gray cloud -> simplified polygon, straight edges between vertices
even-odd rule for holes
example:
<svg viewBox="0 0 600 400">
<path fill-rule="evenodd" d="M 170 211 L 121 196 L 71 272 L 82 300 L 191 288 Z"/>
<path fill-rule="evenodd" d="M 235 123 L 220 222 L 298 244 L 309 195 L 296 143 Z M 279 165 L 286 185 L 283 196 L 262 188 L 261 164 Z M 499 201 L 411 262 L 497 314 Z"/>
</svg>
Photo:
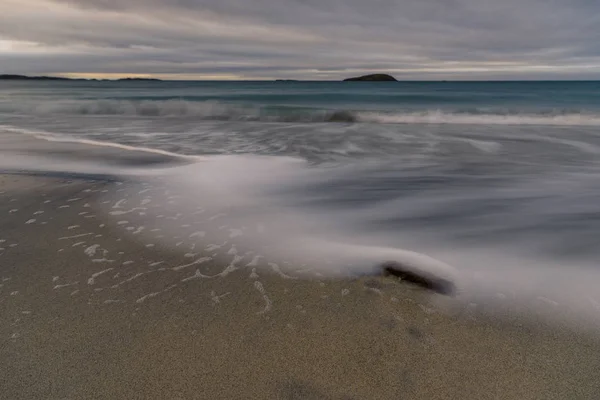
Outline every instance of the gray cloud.
<svg viewBox="0 0 600 400">
<path fill-rule="evenodd" d="M 4 0 L 0 5 L 0 72 L 71 74 L 148 74 L 171 77 L 210 77 L 336 79 L 357 73 L 372 71 L 390 72 L 404 79 L 577 79 L 600 79 L 600 4 L 587 0 L 422 0 L 61 0 Z"/>
</svg>

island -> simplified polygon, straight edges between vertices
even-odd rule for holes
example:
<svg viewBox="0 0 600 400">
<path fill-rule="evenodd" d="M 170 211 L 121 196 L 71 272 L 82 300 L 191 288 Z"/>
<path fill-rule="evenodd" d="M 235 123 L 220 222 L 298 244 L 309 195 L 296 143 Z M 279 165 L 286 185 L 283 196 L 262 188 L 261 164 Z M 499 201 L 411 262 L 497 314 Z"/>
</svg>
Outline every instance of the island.
<svg viewBox="0 0 600 400">
<path fill-rule="evenodd" d="M 103 80 L 94 79 L 72 78 L 61 77 L 43 76 L 30 76 L 11 74 L 4 74 L 0 76 L 0 80 L 24 80 L 31 81 L 29 80 L 40 81 L 106 81 L 129 82 L 161 82 L 161 79 L 149 78 L 123 78 L 115 80 L 101 79 Z"/>
<path fill-rule="evenodd" d="M 116 80 L 120 82 L 131 81 L 150 82 L 158 82 L 162 81 L 160 79 L 152 78 L 123 78 Z"/>
<path fill-rule="evenodd" d="M 359 81 L 380 82 L 391 82 L 389 81 L 397 82 L 397 81 L 393 76 L 386 74 L 371 74 L 367 75 L 344 79 L 344 81 Z"/>
<path fill-rule="evenodd" d="M 68 78 L 59 77 L 41 76 L 33 76 L 33 77 L 21 75 L 16 75 L 6 74 L 4 75 L 0 75 L 0 80 L 71 80 Z"/>
</svg>

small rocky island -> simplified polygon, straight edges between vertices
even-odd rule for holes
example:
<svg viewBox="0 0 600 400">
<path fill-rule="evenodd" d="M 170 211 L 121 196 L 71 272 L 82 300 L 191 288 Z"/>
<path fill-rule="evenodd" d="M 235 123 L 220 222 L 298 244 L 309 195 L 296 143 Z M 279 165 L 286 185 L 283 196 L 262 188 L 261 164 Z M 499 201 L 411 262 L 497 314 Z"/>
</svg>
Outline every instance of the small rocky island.
<svg viewBox="0 0 600 400">
<path fill-rule="evenodd" d="M 397 82 L 397 81 L 393 76 L 386 74 L 371 74 L 369 75 L 365 75 L 363 76 L 344 79 L 344 81 L 356 81 L 383 82 L 387 82 L 392 81 Z"/>
</svg>

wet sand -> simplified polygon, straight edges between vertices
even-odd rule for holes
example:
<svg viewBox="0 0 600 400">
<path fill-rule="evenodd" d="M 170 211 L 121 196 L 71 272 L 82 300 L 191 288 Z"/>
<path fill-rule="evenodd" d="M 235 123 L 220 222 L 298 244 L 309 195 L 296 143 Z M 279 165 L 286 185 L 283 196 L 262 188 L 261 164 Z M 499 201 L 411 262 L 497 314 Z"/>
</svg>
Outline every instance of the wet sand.
<svg viewBox="0 0 600 400">
<path fill-rule="evenodd" d="M 202 248 L 192 254 L 160 246 L 159 231 L 141 235 L 136 228 L 109 216 L 105 209 L 115 207 L 106 196 L 123 190 L 119 182 L 68 180 L 58 178 L 0 175 L 0 304 L 0 399 L 91 399 L 96 398 L 191 399 L 600 399 L 600 341 L 593 335 L 564 326 L 547 324 L 534 319 L 494 320 L 475 314 L 471 308 L 437 309 L 433 304 L 431 294 L 383 276 L 341 279 L 297 279 L 300 275 L 253 267 L 251 257 L 240 259 L 231 272 L 207 279 L 227 269 L 227 257 L 195 263 L 210 252 Z"/>
</svg>

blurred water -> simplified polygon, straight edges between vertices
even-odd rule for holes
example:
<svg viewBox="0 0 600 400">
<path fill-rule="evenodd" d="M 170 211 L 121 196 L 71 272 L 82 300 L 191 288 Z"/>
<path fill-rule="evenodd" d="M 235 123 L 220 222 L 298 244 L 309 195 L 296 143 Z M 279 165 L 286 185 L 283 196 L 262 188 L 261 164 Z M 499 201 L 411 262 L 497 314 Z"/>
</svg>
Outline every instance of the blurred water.
<svg viewBox="0 0 600 400">
<path fill-rule="evenodd" d="M 276 174 L 279 162 L 256 171 L 246 157 L 219 159 L 219 167 L 211 169 L 211 180 L 230 187 L 229 196 L 240 198 L 259 193 L 263 204 L 273 201 L 278 210 L 320 221 L 308 231 L 343 238 L 344 242 L 415 250 L 436 256 L 473 275 L 484 273 L 513 284 L 527 274 L 533 287 L 564 288 L 571 282 L 570 292 L 593 289 L 598 281 L 593 273 L 600 259 L 600 201 L 599 176 L 600 133 L 600 82 L 339 83 L 293 82 L 1 82 L 0 87 L 0 132 L 23 133 L 51 140 L 108 142 L 184 155 L 251 155 L 291 157 L 305 161 L 292 168 L 293 174 Z M 206 177 L 203 182 L 187 178 L 179 188 L 206 186 Z M 181 173 L 192 178 L 202 172 L 202 162 L 197 169 Z M 256 206 L 256 197 L 244 206 Z M 235 173 L 222 175 L 230 166 Z M 240 180 L 250 185 L 240 187 Z"/>
</svg>

